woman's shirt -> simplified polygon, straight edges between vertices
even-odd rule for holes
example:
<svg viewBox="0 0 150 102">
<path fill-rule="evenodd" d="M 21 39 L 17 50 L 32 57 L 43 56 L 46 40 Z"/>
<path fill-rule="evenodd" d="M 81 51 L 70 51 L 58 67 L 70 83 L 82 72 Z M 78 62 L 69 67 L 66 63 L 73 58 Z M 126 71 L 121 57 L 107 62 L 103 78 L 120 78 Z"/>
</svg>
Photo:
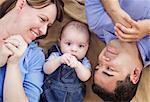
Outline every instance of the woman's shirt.
<svg viewBox="0 0 150 102">
<path fill-rule="evenodd" d="M 30 43 L 24 54 L 21 58 L 19 64 L 21 70 L 23 86 L 26 94 L 29 100 L 29 102 L 39 102 L 40 94 L 42 93 L 42 89 L 41 87 L 43 84 L 44 74 L 43 76 L 42 68 L 45 61 L 45 57 L 43 52 L 41 48 L 39 48 L 37 44 L 35 42 L 31 42 L 33 43 Z M 0 69 L 0 102 L 2 102 L 3 98 L 3 88 L 5 76 L 6 68 L 7 68 L 6 65 L 1 68 Z M 11 85 L 10 86 L 11 88 Z"/>
</svg>

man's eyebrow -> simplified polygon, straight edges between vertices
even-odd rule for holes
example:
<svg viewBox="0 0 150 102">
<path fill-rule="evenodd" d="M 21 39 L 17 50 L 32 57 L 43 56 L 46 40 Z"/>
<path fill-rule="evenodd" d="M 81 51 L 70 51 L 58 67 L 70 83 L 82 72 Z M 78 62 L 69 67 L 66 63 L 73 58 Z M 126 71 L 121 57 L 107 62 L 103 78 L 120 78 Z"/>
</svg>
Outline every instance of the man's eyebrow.
<svg viewBox="0 0 150 102">
<path fill-rule="evenodd" d="M 110 77 L 115 76 L 113 75 L 112 75 L 104 71 L 102 71 L 102 73 Z"/>
</svg>

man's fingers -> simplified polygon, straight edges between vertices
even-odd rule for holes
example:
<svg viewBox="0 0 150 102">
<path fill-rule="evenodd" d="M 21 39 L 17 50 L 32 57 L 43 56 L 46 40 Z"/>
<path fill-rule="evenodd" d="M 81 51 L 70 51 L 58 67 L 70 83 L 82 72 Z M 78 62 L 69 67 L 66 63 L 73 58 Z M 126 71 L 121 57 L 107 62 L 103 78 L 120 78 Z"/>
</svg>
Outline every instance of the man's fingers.
<svg viewBox="0 0 150 102">
<path fill-rule="evenodd" d="M 134 29 L 130 28 L 126 28 L 126 27 L 118 23 L 117 22 L 115 28 L 114 26 L 115 31 L 119 31 L 119 30 L 123 32 L 123 33 L 135 35 L 137 34 L 135 32 Z"/>
<path fill-rule="evenodd" d="M 130 18 L 131 19 L 127 18 L 125 18 L 123 19 L 131 25 L 132 28 L 132 26 L 136 26 L 136 21 L 134 21 L 134 20 Z"/>
<path fill-rule="evenodd" d="M 127 42 L 134 42 L 139 40 L 135 38 L 128 38 L 128 39 L 120 36 L 116 34 L 118 38 L 122 41 Z"/>
<path fill-rule="evenodd" d="M 119 36 L 126 39 L 138 39 L 138 35 L 134 34 L 129 34 L 121 31 L 120 29 L 116 28 L 115 34 L 118 36 Z"/>
</svg>

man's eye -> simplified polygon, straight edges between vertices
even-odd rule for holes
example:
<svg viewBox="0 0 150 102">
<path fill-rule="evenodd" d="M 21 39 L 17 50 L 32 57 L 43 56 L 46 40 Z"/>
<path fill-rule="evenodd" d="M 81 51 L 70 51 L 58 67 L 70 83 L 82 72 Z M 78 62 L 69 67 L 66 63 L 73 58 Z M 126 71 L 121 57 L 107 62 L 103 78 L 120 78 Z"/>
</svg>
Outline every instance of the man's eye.
<svg viewBox="0 0 150 102">
<path fill-rule="evenodd" d="M 106 69 L 109 71 L 115 71 L 109 67 Z"/>
</svg>

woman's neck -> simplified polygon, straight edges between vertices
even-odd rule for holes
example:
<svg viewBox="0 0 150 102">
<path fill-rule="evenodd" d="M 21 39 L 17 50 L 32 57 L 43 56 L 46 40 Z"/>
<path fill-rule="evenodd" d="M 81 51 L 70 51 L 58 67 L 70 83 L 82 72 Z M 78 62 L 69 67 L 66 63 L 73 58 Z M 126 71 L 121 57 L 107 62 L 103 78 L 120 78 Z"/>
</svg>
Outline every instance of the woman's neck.
<svg viewBox="0 0 150 102">
<path fill-rule="evenodd" d="M 10 36 L 12 33 L 13 35 L 13 27 L 15 26 L 14 22 L 15 16 L 16 15 L 14 11 L 15 10 L 12 10 L 8 12 L 5 16 L 0 19 L 0 40 L 4 39 L 2 40 L 4 40 Z"/>
<path fill-rule="evenodd" d="M 9 33 L 8 33 L 6 28 L 8 27 L 4 25 L 6 25 L 6 24 L 2 22 L 1 21 L 0 19 L 0 40 L 5 40 L 9 35 Z"/>
</svg>

